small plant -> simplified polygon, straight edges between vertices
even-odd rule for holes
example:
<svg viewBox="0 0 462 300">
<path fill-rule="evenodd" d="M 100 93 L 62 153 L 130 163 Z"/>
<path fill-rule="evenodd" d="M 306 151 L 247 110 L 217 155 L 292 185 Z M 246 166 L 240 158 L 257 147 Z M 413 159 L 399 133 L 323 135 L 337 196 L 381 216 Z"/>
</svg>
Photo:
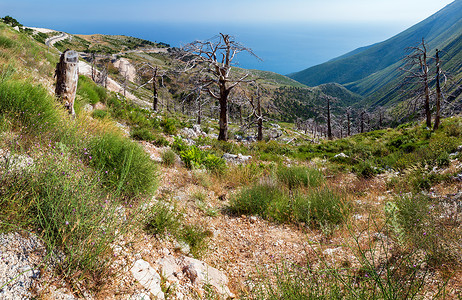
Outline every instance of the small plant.
<svg viewBox="0 0 462 300">
<path fill-rule="evenodd" d="M 173 135 L 176 134 L 177 130 L 175 119 L 167 118 L 163 120 L 160 125 L 161 125 L 163 129 L 165 134 L 169 135 Z"/>
<path fill-rule="evenodd" d="M 102 182 L 108 189 L 120 194 L 125 197 L 137 197 L 143 194 L 149 194 L 154 191 L 157 181 L 156 167 L 145 151 L 137 144 L 114 133 L 107 133 L 102 136 L 93 138 L 90 142 L 89 149 L 83 153 L 83 157 L 95 168 L 101 172 Z"/>
<path fill-rule="evenodd" d="M 278 167 L 276 174 L 279 181 L 285 184 L 291 189 L 303 186 L 308 188 L 308 186 L 313 187 L 317 186 L 321 184 L 323 180 L 323 175 L 319 170 L 302 166 L 298 166 L 286 167 Z"/>
<path fill-rule="evenodd" d="M 168 150 L 164 150 L 161 154 L 161 157 L 162 163 L 166 166 L 170 167 L 174 166 L 176 159 L 176 155 L 174 151 L 170 149 L 166 149 Z"/>
<path fill-rule="evenodd" d="M 181 225 L 181 221 L 180 220 L 181 216 L 176 212 L 174 208 L 164 203 L 159 202 L 151 208 L 146 221 L 146 230 L 148 233 L 157 235 L 164 236 L 168 233 L 175 235 L 179 229 Z"/>
<path fill-rule="evenodd" d="M 92 111 L 92 117 L 94 118 L 103 119 L 111 115 L 105 110 L 97 110 L 99 109 Z"/>
<path fill-rule="evenodd" d="M 184 225 L 180 230 L 179 234 L 179 238 L 185 242 L 190 246 L 190 250 L 194 257 L 200 257 L 206 251 L 207 247 L 207 242 L 206 238 L 210 236 L 210 231 L 206 230 L 201 226 L 197 225 Z"/>
<path fill-rule="evenodd" d="M 153 141 L 157 138 L 156 137 L 149 129 L 145 128 L 134 128 L 136 129 L 132 129 L 131 134 L 130 134 L 133 139 L 137 140 L 148 141 L 148 142 Z"/>
</svg>

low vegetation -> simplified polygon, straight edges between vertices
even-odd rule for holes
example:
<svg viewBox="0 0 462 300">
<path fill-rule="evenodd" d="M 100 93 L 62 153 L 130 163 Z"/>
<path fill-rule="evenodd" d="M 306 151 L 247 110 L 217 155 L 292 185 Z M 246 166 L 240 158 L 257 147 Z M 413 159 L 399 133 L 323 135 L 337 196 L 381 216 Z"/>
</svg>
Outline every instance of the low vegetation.
<svg viewBox="0 0 462 300">
<path fill-rule="evenodd" d="M 76 101 L 76 117 L 73 121 L 48 93 L 56 59 L 25 33 L 16 33 L 1 22 L 0 27 L 0 162 L 0 232 L 30 232 L 40 237 L 47 247 L 48 263 L 55 262 L 57 275 L 77 290 L 77 286 L 96 292 L 118 271 L 110 267 L 114 259 L 112 244 L 119 239 L 127 239 L 134 233 L 189 247 L 190 255 L 206 258 L 213 235 L 206 221 L 230 219 L 260 220 L 266 226 L 284 227 L 307 236 L 306 259 L 303 263 L 288 262 L 260 268 L 261 275 L 250 277 L 252 283 L 242 288 L 240 297 L 254 299 L 401 299 L 425 297 L 444 298 L 456 284 L 447 284 L 461 268 L 460 219 L 455 193 L 460 193 L 462 119 L 458 117 L 444 119 L 439 129 L 433 131 L 416 122 L 330 141 L 314 142 L 304 139 L 310 135 L 295 130 L 293 124 L 279 122 L 275 127 L 290 140 L 272 140 L 256 142 L 218 141 L 213 135 L 218 129 L 217 121 L 204 116 L 201 133 L 189 139 L 183 131 L 193 128 L 196 119 L 167 102 L 163 113 L 141 108 L 123 97 L 95 84 L 88 78 L 80 75 Z M 111 37 L 113 48 L 135 49 L 146 43 L 126 37 Z M 229 163 L 222 157 L 225 153 L 251 156 L 241 163 Z M 173 189 L 184 184 L 195 186 L 182 198 L 175 198 Z M 44 87 L 26 75 L 31 68 L 37 68 L 43 76 Z M 288 103 L 282 95 L 279 104 L 292 110 L 305 109 L 306 103 Z M 170 188 L 156 190 L 162 174 L 172 175 Z M 280 93 L 303 94 L 305 86 L 281 88 Z M 159 164 L 153 161 L 142 145 L 156 148 Z M 231 133 L 241 135 L 241 128 L 232 122 Z M 181 95 L 180 86 L 172 86 L 172 94 Z M 335 86 L 326 86 L 328 90 L 343 93 Z M 29 56 L 44 58 L 41 65 Z M 332 258 L 341 248 L 345 255 Z M 296 117 L 292 114 L 281 118 L 289 121 Z M 77 39 L 81 46 L 90 46 Z M 430 277 L 433 285 L 427 288 Z"/>
</svg>

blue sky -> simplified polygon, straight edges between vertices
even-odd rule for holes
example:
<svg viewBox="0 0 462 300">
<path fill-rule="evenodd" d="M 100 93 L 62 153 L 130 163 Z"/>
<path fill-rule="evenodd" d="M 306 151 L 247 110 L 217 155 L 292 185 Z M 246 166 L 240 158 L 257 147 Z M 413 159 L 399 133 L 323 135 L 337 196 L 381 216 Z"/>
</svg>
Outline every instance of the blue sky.
<svg viewBox="0 0 462 300">
<path fill-rule="evenodd" d="M 78 1 L 34 0 L 0 0 L 0 14 L 13 16 L 25 23 L 53 19 L 59 22 L 67 20 L 72 21 L 80 20 L 85 21 L 103 20 L 134 21 L 174 21 L 197 22 L 211 21 L 217 22 L 363 22 L 402 23 L 404 27 L 411 25 L 427 17 L 453 1 L 451 0 L 281 0 L 188 0 L 133 0 L 129 1 L 115 0 L 82 0 Z"/>
<path fill-rule="evenodd" d="M 178 47 L 197 39 L 203 40 L 222 32 L 234 35 L 238 41 L 251 48 L 263 61 L 241 55 L 238 62 L 239 66 L 277 72 L 283 74 L 294 72 L 324 62 L 360 47 L 383 41 L 393 36 L 433 14 L 453 0 L 216 0 L 123 0 L 81 0 L 77 1 L 61 0 L 0 0 L 0 16 L 11 15 L 27 26 L 49 28 L 75 34 L 124 34 L 155 41 L 162 41 Z"/>
</svg>

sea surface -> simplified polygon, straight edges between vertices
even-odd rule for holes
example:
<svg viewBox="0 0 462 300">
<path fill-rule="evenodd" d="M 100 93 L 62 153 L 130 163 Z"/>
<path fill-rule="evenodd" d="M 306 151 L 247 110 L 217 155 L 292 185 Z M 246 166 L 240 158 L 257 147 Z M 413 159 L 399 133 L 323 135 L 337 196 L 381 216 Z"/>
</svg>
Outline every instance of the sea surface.
<svg viewBox="0 0 462 300">
<path fill-rule="evenodd" d="M 245 54 L 239 54 L 234 61 L 239 67 L 271 71 L 285 75 L 294 72 L 325 62 L 360 47 L 370 45 L 387 39 L 405 29 L 404 25 L 394 24 L 368 24 L 346 23 L 331 24 L 311 23 L 286 23 L 282 24 L 268 23 L 234 24 L 196 23 L 138 22 L 119 22 L 115 21 L 107 22 L 62 22 L 57 24 L 52 21 L 43 21 L 32 24 L 25 24 L 29 26 L 49 28 L 74 34 L 96 34 L 127 35 L 158 42 L 163 42 L 175 47 L 180 47 L 195 40 L 206 40 L 215 36 L 221 32 L 234 36 L 237 41 L 250 48 L 261 60 Z"/>
</svg>

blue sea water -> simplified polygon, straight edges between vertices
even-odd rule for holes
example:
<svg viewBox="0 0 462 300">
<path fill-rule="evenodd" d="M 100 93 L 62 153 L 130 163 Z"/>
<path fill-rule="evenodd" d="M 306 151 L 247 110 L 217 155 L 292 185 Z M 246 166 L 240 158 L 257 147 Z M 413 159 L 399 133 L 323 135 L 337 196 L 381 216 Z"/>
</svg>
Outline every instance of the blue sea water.
<svg viewBox="0 0 462 300">
<path fill-rule="evenodd" d="M 116 34 L 127 35 L 154 41 L 167 43 L 173 46 L 178 47 L 195 40 L 206 40 L 222 32 L 232 35 L 240 42 L 254 51 L 263 61 L 256 59 L 251 55 L 240 54 L 235 61 L 240 67 L 263 70 L 284 74 L 300 71 L 311 66 L 319 64 L 344 54 L 357 48 L 382 41 L 398 33 L 405 28 L 396 24 L 354 24 L 348 23 L 338 24 L 300 23 L 279 24 L 271 23 L 259 24 L 255 23 L 247 24 L 186 23 L 146 22 L 87 22 L 65 22 L 56 24 L 51 21 L 43 21 L 28 25 L 30 26 L 50 28 L 74 34 Z"/>
</svg>

